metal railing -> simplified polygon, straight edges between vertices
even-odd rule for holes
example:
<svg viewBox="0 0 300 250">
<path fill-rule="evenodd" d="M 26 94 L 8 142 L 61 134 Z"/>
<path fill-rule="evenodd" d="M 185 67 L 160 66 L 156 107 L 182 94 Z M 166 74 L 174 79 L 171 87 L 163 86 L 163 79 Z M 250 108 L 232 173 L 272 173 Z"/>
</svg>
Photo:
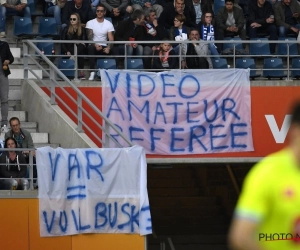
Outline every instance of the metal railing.
<svg viewBox="0 0 300 250">
<path fill-rule="evenodd" d="M 299 55 L 290 55 L 290 45 L 295 44 L 298 46 L 297 41 L 293 40 L 279 40 L 273 41 L 260 40 L 259 38 L 256 40 L 239 40 L 207 41 L 199 41 L 199 43 L 229 44 L 232 45 L 232 54 L 228 55 L 209 55 L 210 58 L 225 58 L 231 60 L 232 67 L 236 68 L 236 59 L 241 58 L 273 58 L 277 57 L 286 59 L 286 65 L 283 69 L 286 73 L 286 80 L 290 80 L 290 74 L 292 70 L 300 70 L 299 68 L 294 69 L 290 67 L 290 59 L 297 57 L 300 57 L 300 52 Z M 141 45 L 156 44 L 158 47 L 160 43 L 165 42 L 175 45 L 193 43 L 193 41 L 185 40 L 187 41 L 176 41 L 172 40 L 168 41 L 117 41 L 119 42 L 102 41 L 100 43 L 114 44 L 114 46 L 123 45 L 124 47 L 124 55 L 117 55 L 111 54 L 103 56 L 104 55 L 78 55 L 76 43 L 94 44 L 101 41 L 87 41 L 77 40 L 72 41 L 58 40 L 28 40 L 24 42 L 24 56 L 31 58 L 40 57 L 43 61 L 45 57 L 52 60 L 56 58 L 68 58 L 69 56 L 58 53 L 56 48 L 56 55 L 43 55 L 34 44 L 37 43 L 48 43 L 50 42 L 54 44 L 70 43 L 74 44 L 74 55 L 75 71 L 74 82 L 78 83 L 78 70 L 93 71 L 97 71 L 97 68 L 91 69 L 79 69 L 77 59 L 83 60 L 91 57 L 102 58 L 126 59 L 127 58 L 143 58 L 150 57 L 154 58 L 154 55 L 127 55 L 126 47 L 129 44 L 137 43 Z M 250 55 L 249 50 L 250 44 L 263 44 L 261 43 L 278 44 L 286 44 L 287 55 L 273 54 Z M 240 52 L 236 47 L 241 44 L 245 45 L 245 49 L 243 51 L 248 53 L 242 54 L 236 52 Z M 28 49 L 25 55 L 25 48 L 27 45 L 35 50 L 34 54 L 28 54 Z M 271 71 L 276 71 L 277 69 L 260 67 L 262 68 L 250 69 L 251 70 L 257 70 L 262 71 L 266 70 Z M 181 45 L 179 55 L 173 56 L 178 58 L 179 62 L 181 62 L 183 57 L 181 51 Z M 145 71 L 161 71 L 161 69 L 142 69 Z M 124 60 L 123 69 L 127 69 L 127 60 Z M 178 69 L 181 69 L 181 63 L 178 64 Z M 46 64 L 50 63 L 45 60 Z M 185 56 L 189 58 L 193 56 Z"/>
<path fill-rule="evenodd" d="M 50 59 L 39 50 L 35 44 L 37 42 L 50 42 L 47 40 L 27 40 L 23 42 L 24 72 L 24 79 L 28 79 L 29 72 L 39 81 L 40 85 L 48 90 L 50 94 L 50 101 L 51 105 L 56 105 L 58 101 L 71 115 L 75 117 L 77 125 L 77 132 L 87 131 L 96 138 L 96 143 L 101 144 L 102 147 L 109 147 L 111 141 L 118 147 L 122 147 L 120 143 L 111 135 L 112 132 L 119 135 L 122 140 L 130 146 L 133 146 L 132 142 L 128 140 L 124 134 L 88 99 L 73 82 L 68 79 L 53 63 Z M 96 134 L 83 120 L 83 115 L 87 116 L 105 135 L 103 139 L 101 135 Z M 61 90 L 63 94 L 67 96 L 77 108 L 75 113 L 70 107 L 58 93 L 58 90 Z M 32 63 L 39 69 L 41 70 L 43 75 L 50 81 L 47 83 L 44 77 L 40 77 L 30 66 Z M 86 110 L 88 108 L 92 110 L 97 116 L 101 118 L 104 124 L 103 125 Z M 77 97 L 77 99 L 72 96 L 66 89 L 65 87 L 71 87 Z M 83 103 L 88 106 L 84 109 Z M 55 43 L 60 43 L 60 41 L 52 41 Z M 28 51 L 34 51 L 31 55 Z M 75 51 L 77 54 L 76 45 L 75 47 Z M 77 69 L 77 60 L 75 60 L 76 64 Z M 44 65 L 40 65 L 42 61 Z M 58 81 L 59 77 L 62 81 Z"/>
</svg>

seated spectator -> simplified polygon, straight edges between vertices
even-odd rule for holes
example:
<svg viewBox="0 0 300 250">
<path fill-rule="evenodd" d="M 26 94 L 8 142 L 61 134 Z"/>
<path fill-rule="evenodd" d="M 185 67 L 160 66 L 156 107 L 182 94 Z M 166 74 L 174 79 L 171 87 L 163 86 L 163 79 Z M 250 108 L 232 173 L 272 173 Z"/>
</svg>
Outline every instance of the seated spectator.
<svg viewBox="0 0 300 250">
<path fill-rule="evenodd" d="M 274 18 L 274 14 L 272 6 L 269 1 L 263 0 L 253 0 L 249 2 L 248 11 L 249 14 L 248 19 L 248 29 L 249 37 L 252 38 L 257 38 L 259 33 L 260 34 L 267 35 L 269 36 L 269 40 L 276 40 L 278 39 L 277 32 L 277 28 L 274 23 L 275 19 Z M 270 51 L 273 55 L 275 52 L 276 44 L 274 43 L 270 43 Z"/>
<path fill-rule="evenodd" d="M 1 38 L 6 37 L 5 29 L 6 27 L 6 15 L 18 16 L 31 17 L 30 9 L 27 5 L 27 0 L 1 0 L 0 13 L 0 36 Z"/>
<path fill-rule="evenodd" d="M 155 10 L 157 17 L 159 17 L 163 10 L 163 7 L 161 5 L 157 4 L 156 5 L 156 0 L 131 0 L 131 6 L 133 10 L 133 11 L 137 9 L 143 10 L 145 11 L 151 8 Z"/>
<path fill-rule="evenodd" d="M 101 0 L 101 5 L 102 3 L 105 7 L 107 11 L 106 15 L 107 17 L 111 17 L 113 22 L 117 27 L 118 23 L 124 19 L 128 18 L 130 15 L 131 11 L 127 9 L 129 2 L 128 0 Z"/>
<path fill-rule="evenodd" d="M 190 31 L 190 28 L 184 25 L 185 20 L 185 16 L 182 14 L 177 14 L 174 19 L 174 27 L 173 25 L 170 29 L 169 36 L 170 40 L 181 41 L 189 40 L 188 39 L 188 35 Z M 176 54 L 179 54 L 180 46 L 180 45 L 173 44 L 174 50 Z"/>
<path fill-rule="evenodd" d="M 45 0 L 46 4 L 46 15 L 48 16 L 52 16 L 55 18 L 57 26 L 58 26 L 58 31 L 60 31 L 61 25 L 61 11 L 67 1 L 68 0 Z"/>
<path fill-rule="evenodd" d="M 283 0 L 281 1 L 276 3 L 274 6 L 275 21 L 277 26 L 279 30 L 279 37 L 285 37 L 289 34 L 291 34 L 297 36 L 299 32 L 300 28 L 300 7 L 299 3 L 295 0 Z"/>
<path fill-rule="evenodd" d="M 23 155 L 20 151 L 16 151 L 12 150 L 12 151 L 4 151 L 0 157 L 0 178 L 24 178 L 26 176 L 27 172 L 27 164 L 25 159 Z M 4 148 L 15 148 L 17 147 L 17 143 L 15 139 L 11 137 L 9 137 L 5 139 Z M 13 179 L 9 179 L 7 180 L 1 180 L 0 183 L 0 189 L 4 190 L 8 190 L 12 188 L 12 183 Z M 17 185 L 16 189 L 23 189 L 22 186 L 22 180 L 18 179 L 16 183 Z"/>
<path fill-rule="evenodd" d="M 209 56 L 210 54 L 207 43 L 199 43 L 200 39 L 199 31 L 193 28 L 190 32 L 189 36 L 189 40 L 195 42 L 191 43 L 183 43 L 182 56 L 183 60 L 181 62 L 181 68 L 184 69 L 209 69 L 213 68 L 211 59 Z"/>
<path fill-rule="evenodd" d="M 164 42 L 160 44 L 160 46 L 159 50 L 156 50 L 154 54 L 153 65 L 153 69 L 178 69 L 178 57 L 175 57 L 175 52 L 172 48 L 171 44 L 166 42 Z"/>
<path fill-rule="evenodd" d="M 115 41 L 143 41 L 145 37 L 144 36 L 145 32 L 143 26 L 145 22 L 145 19 L 144 12 L 140 10 L 135 10 L 128 19 L 122 21 L 118 26 L 115 33 Z M 125 53 L 125 48 L 126 46 L 126 53 L 128 56 L 135 55 L 143 55 L 143 47 L 141 44 L 135 43 L 129 43 L 124 46 L 124 44 L 114 46 L 114 54 L 117 55 L 124 55 Z M 120 63 L 120 60 L 117 61 Z"/>
<path fill-rule="evenodd" d="M 70 17 L 70 25 L 64 28 L 62 32 L 62 40 L 86 40 L 85 30 L 84 29 L 81 25 L 80 17 L 77 13 L 73 13 Z M 62 43 L 62 50 L 65 55 L 72 56 L 74 55 L 74 43 Z M 79 70 L 78 78 L 81 79 L 85 79 L 85 75 L 83 71 L 84 65 L 84 57 L 77 57 L 78 67 L 80 71 Z M 76 44 L 77 48 L 77 55 L 85 55 L 86 53 L 86 47 L 85 43 L 81 42 L 83 43 L 78 43 Z"/>
<path fill-rule="evenodd" d="M 113 32 L 115 31 L 112 23 L 104 18 L 106 13 L 106 9 L 103 4 L 99 4 L 96 9 L 96 15 L 97 15 L 95 19 L 89 21 L 86 26 L 87 36 L 88 40 L 99 41 L 99 43 L 93 43 L 88 46 L 88 55 L 92 56 L 97 55 L 101 55 L 105 56 L 111 53 L 111 49 L 114 44 L 107 44 L 102 41 L 114 41 L 114 36 Z M 96 64 L 96 57 L 89 57 L 89 66 L 91 70 L 89 80 L 94 80 L 95 76 L 95 71 L 94 71 Z"/>
<path fill-rule="evenodd" d="M 154 9 L 150 8 L 145 11 L 145 18 L 146 20 L 143 26 L 145 29 L 144 28 L 145 33 L 144 38 L 145 41 L 155 41 L 162 40 L 166 37 L 166 33 L 164 27 L 160 24 L 158 23 L 156 13 Z M 144 44 L 143 53 L 145 57 L 143 57 L 143 59 L 144 69 L 148 69 L 152 68 L 151 64 L 153 52 L 157 50 L 157 44 L 153 43 L 149 43 L 151 44 Z"/>
<path fill-rule="evenodd" d="M 225 7 L 219 9 L 216 19 L 216 31 L 215 36 L 216 40 L 224 40 L 224 37 L 229 36 L 234 36 L 239 35 L 239 36 L 242 40 L 246 40 L 246 33 L 244 27 L 244 17 L 242 9 L 239 8 L 234 6 L 234 0 L 225 0 Z M 222 51 L 222 44 L 218 42 L 217 46 L 219 51 Z M 245 46 L 245 44 L 242 45 Z"/>
<path fill-rule="evenodd" d="M 164 7 L 164 9 L 160 16 L 159 21 L 166 29 L 170 29 L 174 24 L 174 19 L 177 14 L 182 14 L 186 17 L 185 24 L 186 26 L 191 27 L 196 27 L 196 22 L 195 15 L 192 14 L 190 9 L 189 7 L 185 5 L 184 0 L 175 0 L 174 2 L 170 3 Z"/>
<path fill-rule="evenodd" d="M 91 7 L 89 0 L 70 0 L 72 1 L 67 1 L 63 9 L 62 22 L 62 30 L 67 26 L 70 24 L 70 15 L 74 13 L 75 13 L 79 14 L 81 22 L 82 27 L 86 28 L 85 27 L 87 22 L 92 19 L 95 18 L 95 15 L 92 10 Z"/>
<path fill-rule="evenodd" d="M 214 41 L 215 39 L 215 30 L 213 24 L 213 12 L 207 11 L 209 12 L 204 12 L 204 14 L 202 16 L 202 21 L 198 24 L 198 28 L 200 36 L 200 39 L 206 41 Z M 209 49 L 211 54 L 214 55 L 219 55 L 219 54 L 214 43 L 208 43 Z"/>
<path fill-rule="evenodd" d="M 17 144 L 16 144 L 18 148 L 30 148 L 34 149 L 34 146 L 32 138 L 30 132 L 24 129 L 21 129 L 21 126 L 19 118 L 15 117 L 11 117 L 13 118 L 10 118 L 9 122 L 11 129 L 11 130 L 6 133 L 5 134 L 5 140 L 10 137 L 14 138 L 16 140 Z M 26 151 L 22 151 L 23 154 L 27 163 L 29 163 L 29 156 L 30 152 L 34 157 L 33 158 L 33 165 L 34 163 L 33 172 L 33 177 L 36 178 L 37 176 L 36 166 L 35 151 L 30 151 L 32 152 Z"/>
</svg>

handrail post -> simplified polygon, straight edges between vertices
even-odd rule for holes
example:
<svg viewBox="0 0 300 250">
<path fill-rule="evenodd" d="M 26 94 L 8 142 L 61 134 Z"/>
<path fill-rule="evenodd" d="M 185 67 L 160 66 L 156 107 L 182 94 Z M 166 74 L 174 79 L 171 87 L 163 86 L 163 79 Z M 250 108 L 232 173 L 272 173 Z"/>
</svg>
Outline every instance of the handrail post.
<svg viewBox="0 0 300 250">
<path fill-rule="evenodd" d="M 33 155 L 32 151 L 29 151 L 29 165 L 30 169 L 29 173 L 30 183 L 30 190 L 33 190 L 34 189 L 33 182 Z"/>
<path fill-rule="evenodd" d="M 24 79 L 27 80 L 28 80 L 28 45 L 25 41 L 23 44 L 23 54 L 24 60 L 23 58 L 24 62 Z"/>
<path fill-rule="evenodd" d="M 55 73 L 52 67 L 50 67 L 50 104 L 52 105 L 56 105 L 55 96 Z"/>
<path fill-rule="evenodd" d="M 80 83 L 80 80 L 78 78 L 78 52 L 76 44 L 74 44 L 74 63 L 75 67 L 74 78 L 74 82 L 76 83 Z"/>
<path fill-rule="evenodd" d="M 287 78 L 288 82 L 290 79 L 289 74 L 290 76 L 289 62 L 290 58 L 290 54 L 288 53 L 290 53 L 289 49 L 290 45 L 291 44 L 287 43 Z"/>
<path fill-rule="evenodd" d="M 82 119 L 82 97 L 78 95 L 77 98 L 77 104 L 78 110 L 77 108 L 78 116 L 78 125 L 76 130 L 81 133 L 82 131 L 83 133 L 83 128 L 82 124 L 83 126 Z"/>
</svg>

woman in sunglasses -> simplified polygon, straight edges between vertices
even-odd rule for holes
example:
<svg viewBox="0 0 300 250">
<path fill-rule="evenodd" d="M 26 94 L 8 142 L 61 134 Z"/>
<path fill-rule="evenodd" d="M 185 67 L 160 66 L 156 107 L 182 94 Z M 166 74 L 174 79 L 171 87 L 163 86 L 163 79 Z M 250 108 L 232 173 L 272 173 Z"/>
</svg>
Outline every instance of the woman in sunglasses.
<svg viewBox="0 0 300 250">
<path fill-rule="evenodd" d="M 65 28 L 62 33 L 62 40 L 86 40 L 85 28 L 82 28 L 80 17 L 77 13 L 74 13 L 70 15 L 70 22 L 69 26 L 65 27 Z M 85 79 L 85 75 L 83 70 L 84 68 L 84 58 L 79 56 L 84 55 L 86 55 L 86 47 L 85 43 L 81 42 L 76 42 L 77 50 L 77 59 L 79 71 L 78 78 L 81 79 Z M 75 54 L 74 48 L 74 43 L 63 43 L 62 46 L 63 53 L 71 57 Z"/>
</svg>

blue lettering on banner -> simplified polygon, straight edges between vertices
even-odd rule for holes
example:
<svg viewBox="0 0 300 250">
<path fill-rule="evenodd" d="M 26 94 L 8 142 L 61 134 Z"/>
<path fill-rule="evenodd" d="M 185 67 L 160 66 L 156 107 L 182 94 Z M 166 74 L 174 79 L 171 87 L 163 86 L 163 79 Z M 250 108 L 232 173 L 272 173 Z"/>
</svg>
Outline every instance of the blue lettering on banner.
<svg viewBox="0 0 300 250">
<path fill-rule="evenodd" d="M 107 228 L 128 231 L 132 233 L 136 231 L 140 224 L 139 217 L 141 213 L 147 213 L 150 209 L 149 205 L 138 210 L 136 206 L 127 202 L 123 204 L 117 202 L 107 203 L 103 202 L 99 202 L 95 205 L 94 210 L 93 218 L 94 224 L 89 224 L 82 220 L 82 212 L 80 207 L 74 211 L 74 209 L 58 211 L 52 211 L 52 213 L 48 211 L 42 211 L 44 223 L 48 233 L 50 234 L 58 230 L 60 234 L 64 234 L 71 228 L 75 229 L 76 232 L 81 233 L 90 229 L 105 232 Z M 152 230 L 151 222 L 151 218 L 145 219 L 150 223 L 146 226 L 146 230 Z"/>
<path fill-rule="evenodd" d="M 195 153 L 226 152 L 243 150 L 252 147 L 252 140 L 250 132 L 251 126 L 250 119 L 245 123 L 245 116 L 241 107 L 240 93 L 238 90 L 231 95 L 231 91 L 218 92 L 218 96 L 211 96 L 202 93 L 207 92 L 209 88 L 216 89 L 215 85 L 211 87 L 199 81 L 199 75 L 186 73 L 182 74 L 176 74 L 171 72 L 165 73 L 161 73 L 156 79 L 153 73 L 147 74 L 145 72 L 137 73 L 122 73 L 120 78 L 115 77 L 115 81 L 126 82 L 126 90 L 122 89 L 122 93 L 126 92 L 126 95 L 120 93 L 121 89 L 116 90 L 118 82 L 112 83 L 113 78 L 111 75 L 108 81 L 110 86 L 114 86 L 109 94 L 106 103 L 107 107 L 106 114 L 132 142 L 142 146 L 152 153 L 160 153 L 162 147 L 165 149 L 163 154 L 174 153 L 180 154 L 189 153 Z M 116 134 L 112 134 L 113 137 L 122 141 Z M 240 88 L 240 86 L 236 86 L 232 89 Z M 251 145 L 246 144 L 251 141 Z"/>
</svg>

